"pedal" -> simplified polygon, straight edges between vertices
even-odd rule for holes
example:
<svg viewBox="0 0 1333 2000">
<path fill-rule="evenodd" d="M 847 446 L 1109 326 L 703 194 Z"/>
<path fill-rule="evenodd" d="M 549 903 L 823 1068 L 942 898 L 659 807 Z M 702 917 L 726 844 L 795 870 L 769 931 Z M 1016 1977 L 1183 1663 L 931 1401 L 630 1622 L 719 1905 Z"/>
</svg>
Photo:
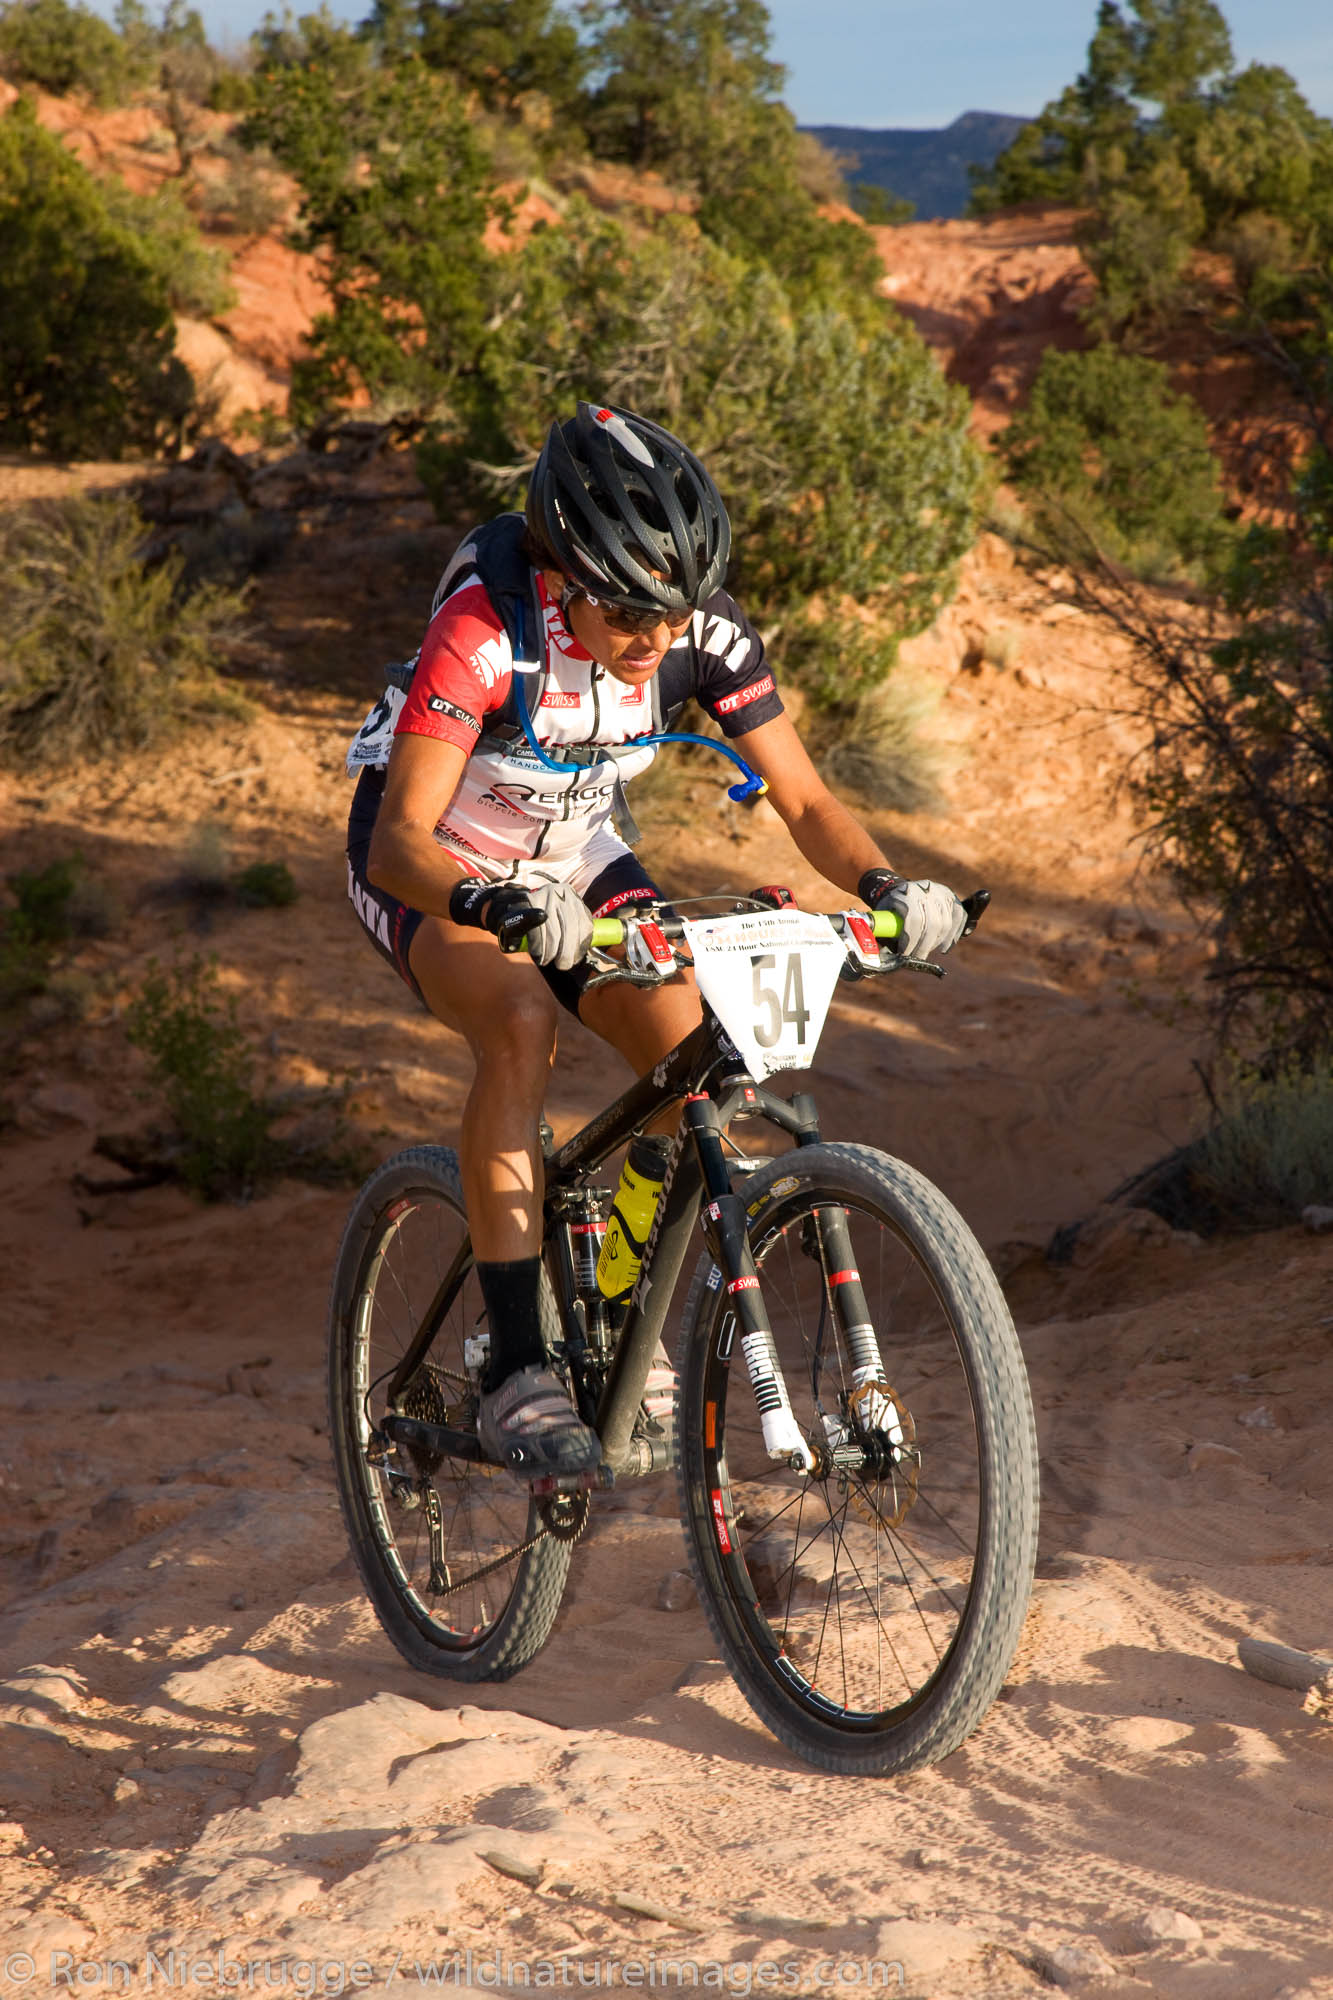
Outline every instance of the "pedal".
<svg viewBox="0 0 1333 2000">
<path fill-rule="evenodd" d="M 591 1468 L 576 1474 L 551 1474 L 535 1477 L 528 1482 L 531 1493 L 538 1499 L 561 1494 L 574 1494 L 596 1488 L 608 1489 L 614 1486 L 614 1474 L 605 1462 L 595 1468 Z"/>
</svg>

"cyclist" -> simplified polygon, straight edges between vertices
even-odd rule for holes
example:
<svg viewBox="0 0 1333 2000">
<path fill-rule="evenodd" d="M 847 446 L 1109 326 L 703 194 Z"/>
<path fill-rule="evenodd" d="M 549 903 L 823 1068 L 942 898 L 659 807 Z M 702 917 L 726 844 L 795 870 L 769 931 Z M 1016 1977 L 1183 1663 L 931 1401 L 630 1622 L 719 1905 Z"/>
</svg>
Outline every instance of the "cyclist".
<svg viewBox="0 0 1333 2000">
<path fill-rule="evenodd" d="M 467 1040 L 476 1068 L 461 1127 L 460 1166 L 491 1342 L 478 1422 L 487 1450 L 525 1475 L 590 1471 L 601 1452 L 547 1361 L 539 1317 L 541 1214 L 540 1115 L 563 1004 L 644 1073 L 700 1021 L 698 990 L 683 980 L 648 989 L 614 982 L 586 991 L 592 919 L 661 895 L 629 846 L 622 787 L 657 754 L 643 739 L 663 731 L 691 695 L 743 749 L 804 858 L 840 889 L 903 918 L 900 947 L 917 957 L 952 948 L 966 923 L 960 903 L 944 885 L 898 879 L 873 840 L 823 784 L 785 712 L 758 633 L 723 587 L 730 547 L 729 517 L 709 473 L 677 437 L 626 410 L 580 403 L 571 421 L 553 423 L 529 483 L 525 514 L 505 514 L 467 536 L 444 572 L 408 688 L 389 688 L 353 743 L 348 767 L 361 772 L 348 831 L 349 896 L 372 942 L 434 1015 Z M 528 957 L 498 949 L 526 934 Z"/>
</svg>

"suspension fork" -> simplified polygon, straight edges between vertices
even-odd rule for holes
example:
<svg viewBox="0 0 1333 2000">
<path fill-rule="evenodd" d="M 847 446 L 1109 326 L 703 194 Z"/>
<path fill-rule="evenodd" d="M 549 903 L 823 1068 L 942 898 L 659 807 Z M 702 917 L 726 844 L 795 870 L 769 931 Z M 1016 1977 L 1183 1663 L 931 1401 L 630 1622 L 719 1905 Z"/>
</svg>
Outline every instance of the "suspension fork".
<svg viewBox="0 0 1333 2000">
<path fill-rule="evenodd" d="M 813 1211 L 815 1250 L 824 1277 L 825 1295 L 852 1361 L 852 1390 L 858 1389 L 868 1383 L 886 1384 L 887 1378 L 854 1256 L 846 1211 L 834 1206 Z M 815 1101 L 809 1093 L 795 1093 L 791 1108 L 800 1122 L 794 1127 L 798 1149 L 820 1141 Z"/>
<path fill-rule="evenodd" d="M 721 1272 L 731 1317 L 740 1331 L 741 1345 L 759 1412 L 768 1457 L 786 1461 L 796 1470 L 811 1472 L 818 1462 L 792 1411 L 748 1238 L 744 1200 L 733 1192 L 722 1142 L 722 1128 L 716 1104 L 704 1094 L 685 1098 L 682 1120 L 695 1148 L 704 1185 L 702 1220 L 707 1249 Z"/>
</svg>

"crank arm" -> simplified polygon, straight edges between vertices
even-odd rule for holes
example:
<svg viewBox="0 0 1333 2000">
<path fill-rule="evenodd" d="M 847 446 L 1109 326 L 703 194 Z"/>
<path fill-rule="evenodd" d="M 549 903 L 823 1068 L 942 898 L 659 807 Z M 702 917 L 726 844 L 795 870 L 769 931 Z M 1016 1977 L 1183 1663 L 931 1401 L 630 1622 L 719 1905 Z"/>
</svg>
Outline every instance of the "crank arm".
<svg viewBox="0 0 1333 2000">
<path fill-rule="evenodd" d="M 488 1462 L 475 1433 L 435 1424 L 396 1413 L 390 1412 L 382 1418 L 378 1427 L 381 1433 L 394 1443 L 415 1449 L 426 1454 L 478 1462 Z"/>
</svg>

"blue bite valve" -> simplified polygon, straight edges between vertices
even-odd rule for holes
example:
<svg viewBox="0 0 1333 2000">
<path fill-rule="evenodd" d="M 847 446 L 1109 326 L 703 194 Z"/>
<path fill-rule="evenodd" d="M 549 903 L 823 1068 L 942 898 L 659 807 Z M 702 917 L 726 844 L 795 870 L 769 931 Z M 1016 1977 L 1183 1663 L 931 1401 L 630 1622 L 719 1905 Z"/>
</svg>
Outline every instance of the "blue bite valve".
<svg viewBox="0 0 1333 2000">
<path fill-rule="evenodd" d="M 728 787 L 727 797 L 734 802 L 740 803 L 752 797 L 762 797 L 768 790 L 767 782 L 752 771 L 744 781 L 734 786 Z"/>
</svg>

